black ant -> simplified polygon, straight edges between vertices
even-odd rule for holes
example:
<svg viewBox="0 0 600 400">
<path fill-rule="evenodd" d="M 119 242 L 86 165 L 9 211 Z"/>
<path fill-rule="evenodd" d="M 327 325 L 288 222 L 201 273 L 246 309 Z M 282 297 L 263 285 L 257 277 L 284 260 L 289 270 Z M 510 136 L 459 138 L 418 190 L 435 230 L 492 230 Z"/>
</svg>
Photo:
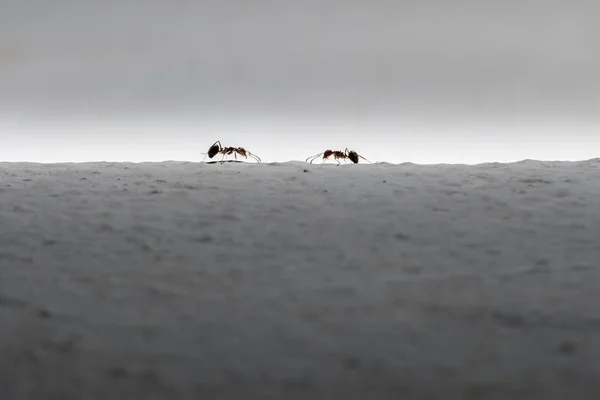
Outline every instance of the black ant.
<svg viewBox="0 0 600 400">
<path fill-rule="evenodd" d="M 210 147 L 207 153 L 201 153 L 206 155 L 211 159 L 218 154 L 222 154 L 223 156 L 220 163 L 224 163 L 224 158 L 228 155 L 234 154 L 235 159 L 237 162 L 237 156 L 238 154 L 246 159 L 249 156 L 253 158 L 258 162 L 262 162 L 260 158 L 242 147 L 223 147 L 219 140 Z"/>
<path fill-rule="evenodd" d="M 344 159 L 342 160 L 350 159 L 353 163 L 357 164 L 359 161 L 359 157 L 370 163 L 371 162 L 354 151 L 349 150 L 346 147 L 345 151 L 338 151 L 326 150 L 326 151 L 310 157 L 306 159 L 306 162 L 311 159 L 310 163 L 312 164 L 314 160 L 318 158 L 322 155 L 323 157 L 323 162 L 333 156 L 336 161 L 340 165 L 339 159 Z"/>
</svg>

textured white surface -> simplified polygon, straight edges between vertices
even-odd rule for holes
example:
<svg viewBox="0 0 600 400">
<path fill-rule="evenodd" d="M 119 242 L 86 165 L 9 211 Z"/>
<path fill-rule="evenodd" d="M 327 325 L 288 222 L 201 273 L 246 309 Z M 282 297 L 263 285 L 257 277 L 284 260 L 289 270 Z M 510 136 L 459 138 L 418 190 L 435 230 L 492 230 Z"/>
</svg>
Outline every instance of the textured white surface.
<svg viewBox="0 0 600 400">
<path fill-rule="evenodd" d="M 0 163 L 0 394 L 2 399 L 193 399 L 197 398 L 294 399 L 374 398 L 379 399 L 591 399 L 600 397 L 600 271 L 600 160 L 569 163 L 525 162 L 471 166 L 373 165 L 244 164 L 152 163 L 28 164 Z"/>
</svg>

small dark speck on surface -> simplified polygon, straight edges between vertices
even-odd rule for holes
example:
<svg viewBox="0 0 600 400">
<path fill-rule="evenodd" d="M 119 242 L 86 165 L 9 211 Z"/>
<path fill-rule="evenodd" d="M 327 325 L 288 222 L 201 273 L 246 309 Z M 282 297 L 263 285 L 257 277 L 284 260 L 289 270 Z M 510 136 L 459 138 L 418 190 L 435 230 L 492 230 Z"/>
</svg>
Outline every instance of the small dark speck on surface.
<svg viewBox="0 0 600 400">
<path fill-rule="evenodd" d="M 57 341 L 45 340 L 41 343 L 42 348 L 47 351 L 53 353 L 63 355 L 73 354 L 75 352 L 80 338 L 76 335 L 73 335 Z"/>
<path fill-rule="evenodd" d="M 394 237 L 399 240 L 409 240 L 410 238 L 410 236 L 400 232 L 399 232 L 395 234 Z"/>
<path fill-rule="evenodd" d="M 492 315 L 493 319 L 494 319 L 502 325 L 508 328 L 522 328 L 526 323 L 525 317 L 515 314 L 506 313 L 500 312 L 494 312 Z"/>
<path fill-rule="evenodd" d="M 577 348 L 576 343 L 566 341 L 561 343 L 558 346 L 558 352 L 563 355 L 570 355 L 576 352 Z"/>
<path fill-rule="evenodd" d="M 208 235 L 201 236 L 203 237 L 198 238 L 198 241 L 202 243 L 206 243 L 214 241 L 214 238 L 212 236 Z"/>
<path fill-rule="evenodd" d="M 407 274 L 411 274 L 414 275 L 419 274 L 422 272 L 422 268 L 420 266 L 416 266 L 412 265 L 414 266 L 407 266 L 403 268 L 402 269 L 403 272 Z"/>
<path fill-rule="evenodd" d="M 128 374 L 128 373 L 126 369 L 122 367 L 115 367 L 110 369 L 109 374 L 113 379 L 120 380 L 127 378 Z"/>
<path fill-rule="evenodd" d="M 535 263 L 536 266 L 549 266 L 549 261 L 546 259 L 542 259 L 544 258 L 537 260 Z"/>
<path fill-rule="evenodd" d="M 361 360 L 357 358 L 353 357 L 348 357 L 343 360 L 343 364 L 346 369 L 352 370 L 360 368 L 362 364 Z"/>
</svg>

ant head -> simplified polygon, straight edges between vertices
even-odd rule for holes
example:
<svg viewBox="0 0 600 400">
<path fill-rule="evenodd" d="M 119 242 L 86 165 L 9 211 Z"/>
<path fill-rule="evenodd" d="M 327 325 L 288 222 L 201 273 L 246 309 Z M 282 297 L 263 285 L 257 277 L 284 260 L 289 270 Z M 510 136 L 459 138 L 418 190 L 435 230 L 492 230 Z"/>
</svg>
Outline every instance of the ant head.
<svg viewBox="0 0 600 400">
<path fill-rule="evenodd" d="M 349 151 L 348 154 L 348 158 L 355 164 L 359 162 L 359 157 L 357 152 L 353 151 Z"/>
<path fill-rule="evenodd" d="M 209 148 L 208 155 L 209 158 L 213 158 L 215 155 L 219 153 L 220 149 L 219 145 L 218 144 L 214 144 Z"/>
</svg>

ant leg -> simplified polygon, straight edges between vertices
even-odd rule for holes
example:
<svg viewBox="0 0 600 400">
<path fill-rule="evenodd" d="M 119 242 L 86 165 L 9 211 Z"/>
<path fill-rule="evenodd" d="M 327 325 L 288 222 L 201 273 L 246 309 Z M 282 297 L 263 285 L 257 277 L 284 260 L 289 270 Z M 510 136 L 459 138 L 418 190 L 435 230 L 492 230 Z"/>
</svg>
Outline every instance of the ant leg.
<svg viewBox="0 0 600 400">
<path fill-rule="evenodd" d="M 248 151 L 247 152 L 248 156 L 249 155 L 253 158 L 259 162 L 261 162 L 261 158 Z"/>
<path fill-rule="evenodd" d="M 323 164 L 326 160 L 330 160 L 330 157 L 334 157 L 334 160 L 337 160 L 334 155 L 330 155 L 326 157 L 324 157 L 324 159 Z"/>
</svg>

